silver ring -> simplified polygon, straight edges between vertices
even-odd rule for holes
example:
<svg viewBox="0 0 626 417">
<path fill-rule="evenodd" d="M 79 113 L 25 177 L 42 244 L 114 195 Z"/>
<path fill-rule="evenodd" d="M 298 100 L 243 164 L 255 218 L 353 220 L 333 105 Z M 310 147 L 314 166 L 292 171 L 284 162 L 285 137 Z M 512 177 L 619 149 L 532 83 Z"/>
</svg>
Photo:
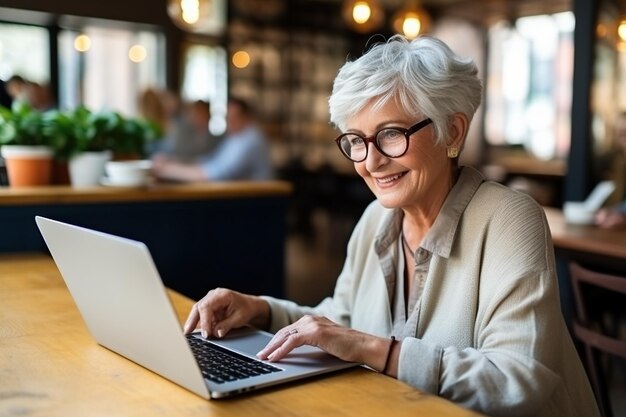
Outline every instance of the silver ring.
<svg viewBox="0 0 626 417">
<path fill-rule="evenodd" d="M 290 329 L 288 334 L 290 335 L 297 334 L 298 332 L 298 330 L 294 328 Z"/>
</svg>

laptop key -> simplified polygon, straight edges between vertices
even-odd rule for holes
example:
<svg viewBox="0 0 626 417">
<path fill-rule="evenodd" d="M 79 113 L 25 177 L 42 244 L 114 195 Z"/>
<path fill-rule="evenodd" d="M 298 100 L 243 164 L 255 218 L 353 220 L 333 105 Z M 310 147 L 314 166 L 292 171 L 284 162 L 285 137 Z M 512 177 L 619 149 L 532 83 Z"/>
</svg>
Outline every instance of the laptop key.
<svg viewBox="0 0 626 417">
<path fill-rule="evenodd" d="M 188 335 L 187 339 L 194 355 L 201 369 L 203 377 L 219 384 L 226 382 L 230 382 L 270 373 L 281 371 L 281 369 L 258 360 L 244 356 L 198 338 Z"/>
</svg>

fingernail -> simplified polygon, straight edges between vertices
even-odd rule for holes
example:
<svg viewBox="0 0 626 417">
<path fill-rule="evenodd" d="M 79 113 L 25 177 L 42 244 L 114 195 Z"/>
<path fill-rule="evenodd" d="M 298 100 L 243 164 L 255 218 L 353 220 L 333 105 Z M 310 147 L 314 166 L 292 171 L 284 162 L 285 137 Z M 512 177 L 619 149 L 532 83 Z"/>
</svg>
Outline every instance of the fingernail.
<svg viewBox="0 0 626 417">
<path fill-rule="evenodd" d="M 208 338 L 208 334 L 207 334 L 206 330 L 202 329 L 201 332 L 202 337 L 206 339 Z"/>
<path fill-rule="evenodd" d="M 217 332 L 218 337 L 221 338 L 224 336 L 224 331 L 222 329 L 218 329 Z"/>
</svg>

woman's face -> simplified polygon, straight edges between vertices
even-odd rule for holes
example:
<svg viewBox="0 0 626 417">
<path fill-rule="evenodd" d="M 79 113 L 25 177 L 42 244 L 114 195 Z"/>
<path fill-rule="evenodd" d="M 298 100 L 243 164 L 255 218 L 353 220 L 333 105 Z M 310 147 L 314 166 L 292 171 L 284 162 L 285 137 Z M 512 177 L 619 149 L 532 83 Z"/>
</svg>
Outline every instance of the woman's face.
<svg viewBox="0 0 626 417">
<path fill-rule="evenodd" d="M 370 143 L 366 160 L 355 164 L 356 171 L 365 181 L 382 205 L 388 208 L 408 209 L 414 207 L 424 211 L 431 207 L 438 210 L 449 190 L 451 182 L 451 161 L 447 156 L 445 146 L 436 146 L 432 123 L 410 136 L 408 150 L 404 155 L 398 158 L 389 158 L 383 155 Z M 384 127 L 398 127 L 407 128 L 424 119 L 423 115 L 407 116 L 394 100 L 389 100 L 381 109 L 373 110 L 373 101 L 355 116 L 348 120 L 348 127 L 346 131 L 369 137 Z"/>
</svg>

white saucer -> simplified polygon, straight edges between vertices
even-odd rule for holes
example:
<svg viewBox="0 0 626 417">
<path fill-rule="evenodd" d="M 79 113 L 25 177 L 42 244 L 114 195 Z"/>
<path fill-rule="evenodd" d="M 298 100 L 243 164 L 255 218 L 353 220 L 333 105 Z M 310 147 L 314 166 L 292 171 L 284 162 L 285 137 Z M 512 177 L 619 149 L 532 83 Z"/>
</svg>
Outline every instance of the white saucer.
<svg viewBox="0 0 626 417">
<path fill-rule="evenodd" d="M 109 178 L 105 177 L 100 180 L 101 185 L 108 187 L 123 188 L 142 188 L 146 186 L 147 184 L 143 182 L 139 183 L 127 183 L 123 184 L 112 182 Z"/>
</svg>

